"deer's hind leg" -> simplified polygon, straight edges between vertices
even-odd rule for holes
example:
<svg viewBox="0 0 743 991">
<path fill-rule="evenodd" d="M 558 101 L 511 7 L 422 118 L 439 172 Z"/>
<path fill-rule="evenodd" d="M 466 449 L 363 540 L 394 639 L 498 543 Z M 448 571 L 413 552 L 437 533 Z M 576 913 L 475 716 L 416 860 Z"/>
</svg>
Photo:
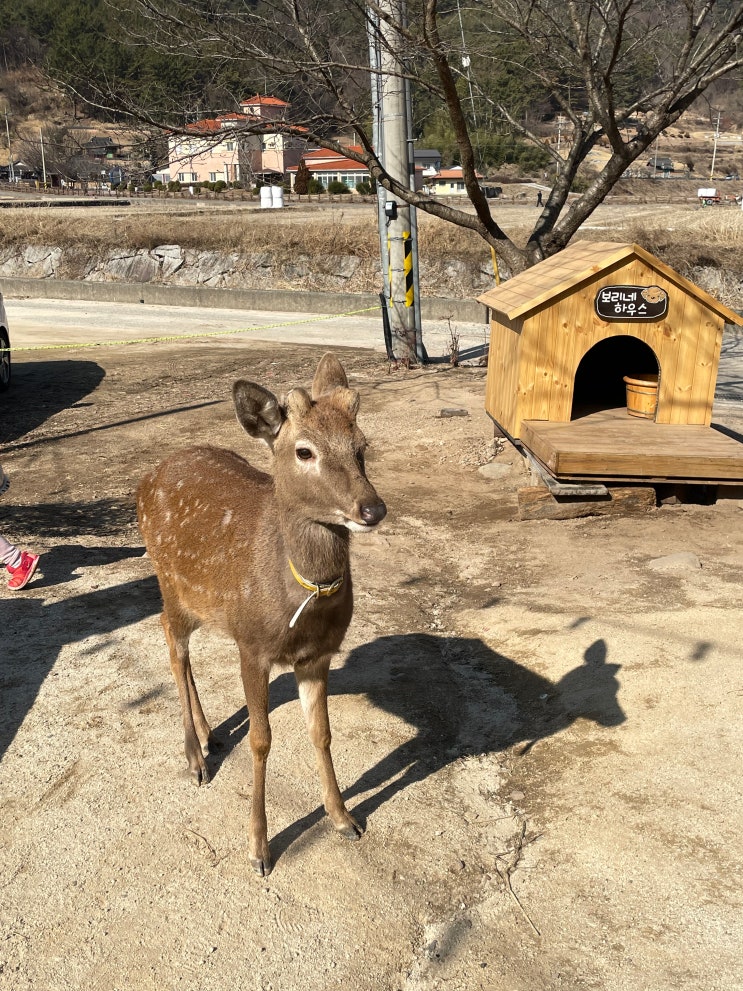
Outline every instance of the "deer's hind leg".
<svg viewBox="0 0 743 991">
<path fill-rule="evenodd" d="M 205 717 L 194 681 L 190 663 L 189 646 L 190 635 L 198 624 L 188 618 L 177 608 L 168 608 L 168 602 L 164 595 L 164 610 L 161 616 L 161 622 L 169 649 L 171 667 L 178 691 L 182 712 L 185 739 L 184 748 L 191 776 L 197 785 L 209 783 L 210 777 L 204 754 L 213 738 L 210 727 Z"/>
</svg>

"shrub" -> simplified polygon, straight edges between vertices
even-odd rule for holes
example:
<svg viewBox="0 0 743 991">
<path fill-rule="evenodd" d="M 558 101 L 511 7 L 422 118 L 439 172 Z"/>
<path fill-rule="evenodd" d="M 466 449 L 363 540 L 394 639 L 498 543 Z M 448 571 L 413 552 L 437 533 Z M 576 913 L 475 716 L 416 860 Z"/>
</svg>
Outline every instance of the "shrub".
<svg viewBox="0 0 743 991">
<path fill-rule="evenodd" d="M 308 194 L 321 194 L 325 192 L 325 188 L 319 180 L 312 178 L 308 184 Z"/>
<path fill-rule="evenodd" d="M 346 194 L 350 193 L 349 187 L 343 182 L 335 180 L 330 182 L 327 189 L 328 193 L 337 195 L 340 194 Z"/>
<path fill-rule="evenodd" d="M 299 195 L 307 195 L 312 178 L 312 175 L 303 158 L 299 163 L 294 185 L 294 191 Z"/>
<path fill-rule="evenodd" d="M 173 180 L 168 183 L 168 191 L 175 192 L 181 192 L 181 182 L 177 180 Z"/>
</svg>

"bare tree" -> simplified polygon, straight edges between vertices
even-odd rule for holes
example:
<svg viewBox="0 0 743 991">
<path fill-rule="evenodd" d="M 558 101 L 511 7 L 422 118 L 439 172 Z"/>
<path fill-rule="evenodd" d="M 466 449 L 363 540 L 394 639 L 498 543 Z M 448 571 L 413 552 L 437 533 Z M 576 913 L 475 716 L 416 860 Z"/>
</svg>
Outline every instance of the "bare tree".
<svg viewBox="0 0 743 991">
<path fill-rule="evenodd" d="M 711 86 L 743 65 L 743 3 L 725 0 L 477 0 L 462 8 L 459 0 L 408 0 L 407 9 L 398 0 L 238 0 L 214 7 L 199 0 L 128 0 L 124 13 L 129 41 L 217 67 L 226 64 L 291 102 L 293 117 L 279 126 L 366 164 L 376 181 L 400 198 L 435 216 L 478 232 L 514 273 L 562 249 L 610 191 L 627 168 Z M 386 171 L 373 146 L 370 127 L 370 71 L 367 57 L 369 32 L 378 32 L 381 45 L 398 44 L 397 61 L 421 101 L 445 108 L 455 139 L 470 207 L 464 210 L 407 188 Z M 477 177 L 476 135 L 484 122 L 491 128 L 504 128 L 545 150 L 553 162 L 552 185 L 526 244 L 516 244 L 497 223 L 497 201 L 487 200 Z M 163 130 L 184 127 L 184 107 L 156 111 L 97 78 L 95 100 Z M 533 122 L 525 102 L 563 116 L 560 148 Z M 335 137 L 341 127 L 355 132 L 361 150 L 342 148 Z M 603 165 L 587 172 L 587 157 L 601 145 L 607 153 Z M 265 126 L 258 121 L 244 124 L 249 133 L 261 133 Z M 580 171 L 585 177 L 579 194 L 569 197 Z M 505 87 L 505 77 L 518 81 L 518 86 Z"/>
<path fill-rule="evenodd" d="M 51 127 L 44 130 L 26 128 L 18 131 L 17 142 L 22 158 L 33 170 L 40 174 L 44 170 L 48 176 L 57 176 L 68 181 L 87 181 L 95 170 L 95 163 L 85 155 L 79 138 L 64 127 Z"/>
</svg>

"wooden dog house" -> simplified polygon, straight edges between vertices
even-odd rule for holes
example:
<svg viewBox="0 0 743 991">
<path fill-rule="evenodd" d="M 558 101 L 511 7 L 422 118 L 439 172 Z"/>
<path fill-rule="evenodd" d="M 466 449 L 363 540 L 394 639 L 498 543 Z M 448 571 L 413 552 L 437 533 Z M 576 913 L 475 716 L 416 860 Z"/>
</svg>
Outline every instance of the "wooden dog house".
<svg viewBox="0 0 743 991">
<path fill-rule="evenodd" d="M 479 298 L 490 310 L 490 346 L 485 408 L 504 433 L 535 456 L 556 479 L 743 481 L 743 445 L 710 427 L 724 323 L 743 324 L 742 318 L 636 244 L 581 241 L 485 293 Z M 628 416 L 625 377 L 658 378 L 656 415 L 649 419 Z"/>
</svg>

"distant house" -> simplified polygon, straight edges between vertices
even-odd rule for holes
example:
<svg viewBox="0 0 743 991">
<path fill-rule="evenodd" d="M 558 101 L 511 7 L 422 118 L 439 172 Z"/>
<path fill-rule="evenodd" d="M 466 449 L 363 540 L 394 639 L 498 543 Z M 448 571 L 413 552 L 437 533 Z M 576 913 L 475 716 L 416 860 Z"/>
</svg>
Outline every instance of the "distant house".
<svg viewBox="0 0 743 991">
<path fill-rule="evenodd" d="M 185 135 L 174 135 L 169 138 L 169 178 L 188 183 L 224 181 L 228 183 L 285 174 L 288 165 L 298 163 L 307 144 L 299 135 L 286 133 L 280 128 L 290 105 L 274 97 L 257 95 L 241 102 L 239 112 L 203 119 L 187 126 Z M 245 131 L 245 125 L 257 122 L 266 125 L 266 134 L 250 134 Z"/>
<path fill-rule="evenodd" d="M 83 144 L 83 150 L 86 157 L 99 161 L 109 160 L 123 156 L 123 149 L 122 145 L 109 136 L 93 136 L 88 141 Z"/>
<path fill-rule="evenodd" d="M 368 167 L 336 152 L 323 149 L 317 149 L 306 153 L 302 157 L 313 178 L 319 181 L 326 189 L 330 182 L 337 181 L 345 183 L 354 192 L 357 184 L 361 182 L 369 182 L 371 178 Z M 293 190 L 295 182 L 298 164 L 286 169 Z M 350 150 L 361 151 L 360 146 L 351 146 Z"/>
<path fill-rule="evenodd" d="M 432 175 L 425 177 L 425 188 L 428 193 L 435 196 L 466 195 L 466 190 L 462 167 L 457 165 L 447 169 L 442 169 Z M 480 180 L 484 177 L 476 172 L 476 178 Z"/>
<path fill-rule="evenodd" d="M 414 154 L 414 160 L 416 167 L 421 167 L 424 177 L 428 174 L 429 170 L 434 174 L 440 170 L 441 166 L 441 153 L 436 149 L 415 149 Z"/>
<path fill-rule="evenodd" d="M 658 157 L 652 156 L 647 162 L 647 167 L 659 173 L 669 173 L 675 171 L 674 161 L 668 157 Z"/>
<path fill-rule="evenodd" d="M 294 132 L 289 134 L 279 128 L 280 123 L 285 121 L 291 105 L 275 97 L 256 95 L 240 103 L 241 111 L 248 117 L 269 121 L 276 126 L 261 135 L 261 167 L 257 172 L 265 177 L 272 175 L 285 175 L 289 167 L 298 165 L 307 147 L 307 142 L 301 135 Z M 300 132 L 305 129 L 297 128 Z"/>
</svg>

